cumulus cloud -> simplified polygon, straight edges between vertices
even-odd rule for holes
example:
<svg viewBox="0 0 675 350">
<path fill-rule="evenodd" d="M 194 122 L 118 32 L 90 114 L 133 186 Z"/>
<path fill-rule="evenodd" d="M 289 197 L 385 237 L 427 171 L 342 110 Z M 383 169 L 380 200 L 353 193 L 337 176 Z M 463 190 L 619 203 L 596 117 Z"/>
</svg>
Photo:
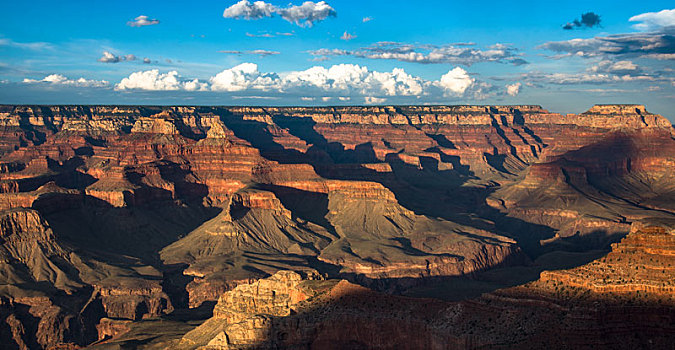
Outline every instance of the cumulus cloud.
<svg viewBox="0 0 675 350">
<path fill-rule="evenodd" d="M 675 9 L 665 9 L 658 12 L 650 12 L 637 15 L 630 18 L 629 21 L 634 22 L 642 22 L 632 26 L 636 29 L 645 31 L 648 30 L 656 30 L 667 27 L 675 26 Z"/>
<path fill-rule="evenodd" d="M 262 1 L 256 1 L 252 3 L 247 0 L 242 0 L 224 10 L 223 16 L 224 18 L 255 20 L 278 15 L 287 21 L 302 27 L 312 27 L 315 23 L 323 20 L 329 17 L 334 17 L 338 14 L 331 6 L 324 1 L 317 2 L 307 1 L 300 5 L 290 5 L 284 8 L 275 6 L 269 3 Z"/>
<path fill-rule="evenodd" d="M 575 19 L 574 21 L 566 23 L 562 28 L 568 30 L 580 28 L 591 28 L 595 27 L 600 26 L 601 19 L 599 15 L 592 12 L 588 12 L 581 15 L 581 19 Z"/>
<path fill-rule="evenodd" d="M 414 101 L 423 96 L 444 100 L 450 97 L 476 99 L 482 99 L 494 90 L 491 85 L 478 81 L 462 68 L 456 66 L 434 82 L 409 74 L 400 68 L 395 68 L 390 71 L 373 71 L 364 66 L 352 64 L 339 64 L 328 67 L 316 66 L 303 70 L 277 73 L 273 72 L 261 72 L 255 63 L 243 63 L 231 68 L 226 69 L 203 81 L 196 79 L 184 79 L 175 71 L 160 73 L 157 69 L 133 73 L 115 86 L 115 90 L 159 90 L 174 91 L 178 90 L 223 92 L 230 93 L 232 98 L 249 98 L 254 95 L 258 98 L 277 98 L 282 95 L 291 98 L 296 98 L 300 101 L 320 101 L 337 100 L 342 101 L 359 100 L 369 96 L 371 103 L 380 103 L 378 99 L 395 99 L 400 102 L 402 97 Z"/>
<path fill-rule="evenodd" d="M 184 90 L 190 91 L 206 89 L 207 84 L 201 83 L 197 80 L 184 80 L 178 75 L 177 71 L 171 71 L 167 73 L 161 73 L 156 69 L 151 70 L 135 72 L 128 77 L 122 79 L 119 83 L 115 85 L 115 90 L 142 90 L 161 91 Z"/>
<path fill-rule="evenodd" d="M 422 94 L 426 83 L 420 78 L 414 77 L 408 74 L 402 69 L 396 68 L 389 72 L 370 71 L 367 67 L 351 64 L 338 64 L 328 68 L 316 66 L 303 71 L 289 72 L 282 80 L 283 87 L 287 89 L 300 88 L 317 88 L 325 91 L 360 94 L 365 95 L 408 96 Z"/>
<path fill-rule="evenodd" d="M 348 41 L 356 38 L 358 36 L 350 34 L 346 30 L 340 38 L 342 40 Z"/>
<path fill-rule="evenodd" d="M 372 59 L 384 59 L 427 64 L 435 64 L 442 63 L 470 65 L 480 62 L 491 62 L 510 63 L 516 65 L 529 63 L 521 58 L 516 49 L 504 44 L 496 44 L 484 49 L 475 48 L 473 43 L 462 43 L 438 47 L 431 45 L 417 45 L 394 42 L 380 42 L 373 45 L 356 50 L 320 49 L 308 52 L 321 60 L 334 56 L 351 56 Z"/>
<path fill-rule="evenodd" d="M 255 19 L 259 19 L 265 17 L 271 17 L 277 10 L 277 8 L 271 4 L 260 1 L 256 1 L 252 4 L 247 0 L 242 0 L 224 10 L 223 18 L 244 19 L 250 20 Z"/>
<path fill-rule="evenodd" d="M 31 84 L 35 84 L 42 83 L 52 85 L 70 86 L 79 87 L 106 87 L 109 83 L 104 80 L 89 80 L 84 78 L 74 79 L 72 80 L 62 75 L 58 74 L 51 74 L 40 80 L 30 79 L 27 78 L 23 80 L 24 83 Z"/>
<path fill-rule="evenodd" d="M 148 58 L 144 58 L 143 61 L 144 64 L 150 64 L 151 62 L 152 61 Z"/>
<path fill-rule="evenodd" d="M 459 96 L 463 95 L 468 88 L 475 82 L 475 79 L 471 78 L 467 72 L 463 69 L 459 67 L 456 67 L 443 75 L 438 83 L 438 86 L 444 89 L 447 93 L 452 95 Z"/>
<path fill-rule="evenodd" d="M 132 21 L 127 22 L 127 25 L 133 27 L 140 27 L 159 24 L 160 22 L 159 20 L 155 19 L 149 19 L 149 17 L 144 15 L 142 15 L 137 17 Z"/>
<path fill-rule="evenodd" d="M 515 96 L 519 94 L 522 84 L 519 82 L 516 83 L 507 85 L 506 86 L 506 93 L 511 96 Z"/>
<path fill-rule="evenodd" d="M 425 83 L 422 79 L 411 76 L 401 69 L 395 69 L 390 72 L 383 72 L 371 71 L 367 68 L 358 65 L 346 64 L 335 65 L 328 68 L 317 66 L 301 71 L 288 72 L 282 75 L 274 73 L 263 73 L 259 71 L 257 65 L 252 63 L 244 63 L 232 68 L 224 70 L 210 79 L 212 91 L 242 91 L 250 89 L 284 92 L 298 92 L 308 90 L 363 94 L 378 94 L 392 96 L 406 96 L 422 94 Z"/>
<path fill-rule="evenodd" d="M 277 87 L 279 78 L 277 74 L 271 73 L 264 74 L 258 71 L 257 65 L 252 63 L 243 63 L 229 69 L 226 69 L 210 78 L 211 90 L 218 91 L 228 91 L 230 92 L 241 91 L 249 89 L 268 90 L 274 87 Z"/>
<path fill-rule="evenodd" d="M 98 59 L 99 62 L 108 63 L 116 63 L 126 61 L 134 61 L 136 60 L 136 56 L 132 54 L 125 55 L 119 56 L 113 54 L 113 53 L 106 51 L 104 51 L 101 58 Z"/>
<path fill-rule="evenodd" d="M 368 17 L 364 17 L 362 20 L 363 23 L 366 23 L 372 20 L 372 17 L 366 16 Z"/>
<path fill-rule="evenodd" d="M 334 17 L 338 14 L 333 8 L 324 1 L 321 1 L 317 3 L 310 1 L 305 1 L 302 5 L 296 6 L 291 6 L 287 8 L 280 9 L 277 11 L 281 17 L 290 22 L 303 27 L 309 27 L 313 26 L 314 22 L 322 21 L 328 17 Z"/>
</svg>

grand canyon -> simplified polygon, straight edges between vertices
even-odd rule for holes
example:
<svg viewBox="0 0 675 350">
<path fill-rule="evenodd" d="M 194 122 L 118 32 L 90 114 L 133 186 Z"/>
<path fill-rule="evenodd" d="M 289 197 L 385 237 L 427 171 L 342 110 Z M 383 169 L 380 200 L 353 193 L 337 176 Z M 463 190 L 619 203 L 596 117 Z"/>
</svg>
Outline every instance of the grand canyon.
<svg viewBox="0 0 675 350">
<path fill-rule="evenodd" d="M 415 349 L 574 348 L 673 349 L 675 325 L 675 130 L 669 120 L 638 105 L 596 105 L 581 114 L 557 114 L 535 105 L 361 106 L 319 107 L 64 105 L 0 105 L 0 341 L 3 349 Z"/>
</svg>

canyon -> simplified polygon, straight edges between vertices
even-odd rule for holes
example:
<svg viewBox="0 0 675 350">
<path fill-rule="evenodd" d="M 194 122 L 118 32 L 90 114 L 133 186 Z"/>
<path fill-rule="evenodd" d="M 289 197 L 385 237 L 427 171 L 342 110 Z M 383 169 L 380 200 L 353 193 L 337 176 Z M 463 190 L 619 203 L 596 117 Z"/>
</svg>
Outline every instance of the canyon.
<svg viewBox="0 0 675 350">
<path fill-rule="evenodd" d="M 215 107 L 203 106 L 2 106 L 0 115 L 0 340 L 11 349 L 97 349 L 406 348 L 453 349 L 476 348 L 672 348 L 675 329 L 675 131 L 668 118 L 650 113 L 641 105 L 597 105 L 580 114 L 556 114 L 537 106 Z"/>
</svg>

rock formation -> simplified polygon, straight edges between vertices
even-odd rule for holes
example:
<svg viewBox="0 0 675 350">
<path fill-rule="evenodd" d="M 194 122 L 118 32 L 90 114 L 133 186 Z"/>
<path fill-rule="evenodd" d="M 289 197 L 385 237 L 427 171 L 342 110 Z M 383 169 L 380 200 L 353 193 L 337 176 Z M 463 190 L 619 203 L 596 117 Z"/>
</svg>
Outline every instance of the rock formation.
<svg viewBox="0 0 675 350">
<path fill-rule="evenodd" d="M 675 217 L 675 132 L 670 122 L 638 105 L 598 105 L 581 114 L 562 115 L 534 106 L 216 107 L 101 106 L 0 106 L 0 310 L 0 339 L 11 348 L 72 347 L 130 341 L 151 331 L 149 327 L 140 332 L 136 326 L 176 321 L 172 341 L 188 346 L 255 347 L 259 339 L 267 346 L 388 347 L 406 343 L 410 348 L 524 346 L 538 335 L 547 346 L 579 327 L 553 334 L 540 325 L 555 325 L 554 315 L 574 324 L 577 304 L 609 322 L 585 321 L 578 323 L 609 335 L 611 323 L 657 342 L 672 328 L 651 333 L 622 319 L 619 312 L 645 294 L 650 303 L 640 306 L 647 324 L 649 311 L 671 318 L 668 295 L 672 296 L 668 230 L 638 226 L 637 222 L 667 222 Z M 497 281 L 484 297 L 455 303 L 380 294 L 413 294 L 434 288 L 454 297 L 461 294 L 456 279 L 485 285 L 485 275 Z M 197 325 L 183 319 L 217 304 L 210 330 L 191 343 L 174 332 Z M 617 345 L 611 341 L 588 340 L 570 335 L 570 346 Z M 516 323 L 532 305 L 538 305 L 530 324 Z M 392 315 L 377 315 L 363 302 L 392 309 Z M 222 296 L 237 295 L 248 302 L 235 305 Z M 505 324 L 492 325 L 490 313 L 500 314 Z M 511 335 L 520 326 L 531 332 L 514 339 Z M 311 315 L 327 328 L 308 327 Z M 373 326 L 367 317 L 374 317 L 390 330 Z M 547 309 L 570 311 L 570 316 L 541 311 Z M 257 310 L 259 299 L 275 307 Z M 568 295 L 554 291 L 564 284 Z M 341 339 L 345 331 L 357 337 Z"/>
</svg>

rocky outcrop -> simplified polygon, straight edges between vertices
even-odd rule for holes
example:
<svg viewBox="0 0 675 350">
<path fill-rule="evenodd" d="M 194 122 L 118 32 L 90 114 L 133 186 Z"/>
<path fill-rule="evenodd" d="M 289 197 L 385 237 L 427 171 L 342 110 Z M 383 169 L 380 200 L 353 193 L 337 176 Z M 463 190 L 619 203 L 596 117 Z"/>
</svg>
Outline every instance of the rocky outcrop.
<svg viewBox="0 0 675 350">
<path fill-rule="evenodd" d="M 551 271 L 542 272 L 538 285 L 545 285 L 562 286 L 591 291 L 593 294 L 621 298 L 632 298 L 638 296 L 647 300 L 653 299 L 666 303 L 672 303 L 675 296 L 675 222 L 650 219 L 644 222 L 637 222 L 632 225 L 629 234 L 618 243 L 612 244 L 612 251 L 606 256 L 589 264 L 571 270 Z"/>
<path fill-rule="evenodd" d="M 168 297 L 164 292 L 158 281 L 150 281 L 139 279 L 117 279 L 112 283 L 106 283 L 94 284 L 95 292 L 100 300 L 107 317 L 117 319 L 138 320 L 156 317 L 174 310 Z"/>
<path fill-rule="evenodd" d="M 116 320 L 107 318 L 103 318 L 96 327 L 98 334 L 98 339 L 99 341 L 111 339 L 117 337 L 126 333 L 130 330 L 130 324 L 133 322 L 129 320 Z"/>
</svg>

